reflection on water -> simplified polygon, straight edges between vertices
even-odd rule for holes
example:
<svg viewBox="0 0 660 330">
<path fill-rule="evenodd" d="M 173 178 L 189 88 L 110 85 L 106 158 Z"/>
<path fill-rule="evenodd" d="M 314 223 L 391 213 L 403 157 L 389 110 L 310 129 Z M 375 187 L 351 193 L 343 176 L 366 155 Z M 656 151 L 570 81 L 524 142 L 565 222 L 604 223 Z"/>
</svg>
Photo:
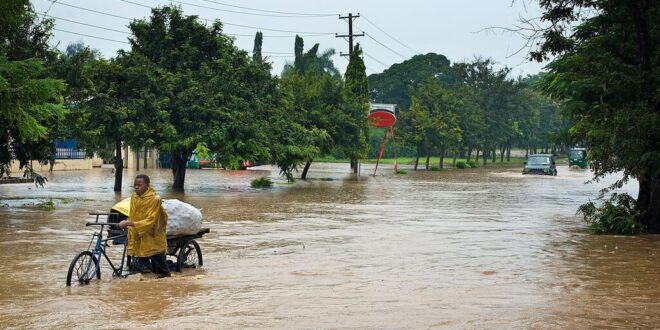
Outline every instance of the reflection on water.
<svg viewBox="0 0 660 330">
<path fill-rule="evenodd" d="M 0 259 L 4 275 L 0 287 L 0 323 L 7 327 L 52 327 L 163 328 L 175 323 L 192 328 L 299 328 L 324 327 L 415 328 L 507 328 L 654 327 L 660 324 L 657 251 L 660 247 L 658 236 L 626 237 L 589 235 L 582 220 L 574 214 L 577 206 L 595 197 L 599 189 L 612 183 L 616 177 L 585 186 L 589 173 L 560 168 L 558 177 L 522 176 L 519 169 L 412 172 L 397 176 L 386 170 L 375 177 L 349 175 L 348 164 L 314 164 L 309 175 L 316 179 L 289 185 L 269 167 L 246 171 L 189 171 L 184 195 L 169 191 L 172 173 L 167 170 L 147 170 L 157 191 L 165 198 L 178 198 L 203 209 L 205 221 L 212 233 L 199 240 L 204 254 L 204 267 L 159 280 L 147 275 L 135 275 L 125 279 L 114 279 L 105 267 L 102 280 L 85 287 L 65 288 L 66 269 L 74 254 L 88 246 L 92 230 L 83 226 L 91 210 L 108 210 L 113 203 L 130 195 L 133 172 L 127 170 L 122 194 L 112 192 L 113 174 L 107 170 L 50 173 L 46 190 L 27 185 L 0 185 L 0 205 L 10 198 L 61 200 L 54 212 L 22 207 L 0 207 Z M 251 189 L 250 180 L 265 175 L 277 181 L 273 189 Z M 623 188 L 635 195 L 635 184 Z"/>
</svg>

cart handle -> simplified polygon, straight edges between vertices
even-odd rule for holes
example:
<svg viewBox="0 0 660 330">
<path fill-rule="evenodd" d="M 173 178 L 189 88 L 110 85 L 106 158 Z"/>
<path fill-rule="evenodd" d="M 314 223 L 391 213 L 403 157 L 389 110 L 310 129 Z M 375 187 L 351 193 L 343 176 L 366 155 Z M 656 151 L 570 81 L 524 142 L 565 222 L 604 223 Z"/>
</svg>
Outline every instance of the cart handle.
<svg viewBox="0 0 660 330">
<path fill-rule="evenodd" d="M 120 224 L 118 223 L 99 222 L 88 222 L 87 221 L 86 226 L 98 225 L 102 226 L 106 225 L 111 226 L 117 226 Z"/>
<path fill-rule="evenodd" d="M 113 212 L 90 212 L 89 215 L 119 215 L 119 213 Z"/>
</svg>

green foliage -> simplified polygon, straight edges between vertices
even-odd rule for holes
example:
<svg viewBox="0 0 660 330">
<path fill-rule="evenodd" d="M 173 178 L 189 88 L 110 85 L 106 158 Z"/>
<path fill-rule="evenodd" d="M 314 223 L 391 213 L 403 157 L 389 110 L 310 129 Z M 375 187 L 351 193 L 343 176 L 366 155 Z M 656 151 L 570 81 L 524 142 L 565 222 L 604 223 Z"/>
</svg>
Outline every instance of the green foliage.
<svg viewBox="0 0 660 330">
<path fill-rule="evenodd" d="M 252 57 L 253 61 L 261 63 L 263 60 L 262 53 L 263 35 L 261 31 L 257 31 L 255 35 L 254 45 L 253 49 L 253 53 Z"/>
<path fill-rule="evenodd" d="M 33 173 L 29 163 L 34 160 L 44 164 L 54 156 L 54 141 L 59 133 L 59 128 L 67 111 L 62 105 L 62 94 L 65 88 L 64 81 L 48 77 L 47 66 L 54 56 L 48 45 L 48 41 L 52 27 L 52 20 L 39 20 L 28 1 L 8 1 L 1 4 L 2 13 L 0 23 L 0 105 L 0 168 L 0 176 L 4 175 L 13 159 L 18 161 L 20 168 L 25 169 L 25 175 Z"/>
<path fill-rule="evenodd" d="M 56 205 L 53 200 L 52 198 L 48 198 L 48 199 L 35 204 L 35 207 L 41 210 L 46 211 L 52 211 L 56 209 Z"/>
<path fill-rule="evenodd" d="M 370 99 L 377 102 L 396 104 L 401 109 L 409 109 L 411 102 L 411 96 L 409 91 L 423 81 L 430 77 L 442 77 L 442 83 L 449 83 L 454 79 L 450 74 L 450 62 L 445 56 L 433 53 L 429 53 L 422 55 L 416 55 L 410 59 L 398 64 L 393 65 L 382 73 L 369 75 L 368 81 L 370 88 Z"/>
<path fill-rule="evenodd" d="M 366 68 L 362 59 L 362 51 L 359 44 L 356 44 L 352 52 L 349 60 L 349 64 L 346 70 L 342 94 L 343 98 L 343 111 L 348 120 L 342 131 L 342 136 L 345 140 L 340 144 L 342 147 L 340 153 L 355 162 L 358 159 L 365 158 L 367 154 L 369 145 L 369 131 L 367 121 L 367 117 L 369 110 L 369 91 L 368 82 L 366 74 Z"/>
<path fill-rule="evenodd" d="M 637 235 L 644 232 L 644 225 L 638 220 L 640 217 L 640 212 L 635 206 L 635 201 L 629 194 L 614 194 L 599 207 L 592 202 L 581 205 L 578 209 L 578 213 L 582 214 L 584 219 L 589 225 L 590 230 L 595 234 L 635 235 Z"/>
<path fill-rule="evenodd" d="M 284 128 L 275 130 L 281 135 L 274 140 L 283 145 L 274 147 L 274 159 L 289 182 L 293 180 L 293 171 L 306 162 L 310 162 L 315 158 L 323 154 L 329 154 L 334 148 L 341 143 L 341 129 L 348 119 L 341 111 L 341 79 L 330 58 L 334 50 L 327 50 L 319 55 L 318 51 L 319 45 L 315 45 L 304 54 L 304 44 L 302 38 L 297 37 L 295 46 L 296 52 L 296 58 L 293 67 L 290 63 L 285 67 L 280 84 L 289 97 L 285 112 L 281 114 L 282 121 L 275 121 L 271 124 Z"/>
<path fill-rule="evenodd" d="M 461 160 L 459 160 L 458 162 L 457 160 L 455 167 L 459 169 L 464 169 L 472 167 L 465 161 Z"/>
<path fill-rule="evenodd" d="M 570 1 L 548 0 L 542 2 L 544 20 L 552 23 L 539 44 L 539 48 L 530 55 L 533 59 L 541 60 L 559 54 L 548 66 L 549 73 L 543 76 L 540 85 L 545 92 L 564 104 L 564 113 L 570 121 L 569 136 L 572 141 L 580 141 L 588 146 L 590 164 L 596 178 L 622 171 L 625 179 L 636 178 L 639 184 L 638 207 L 650 231 L 660 232 L 660 194 L 653 193 L 660 185 L 660 64 L 658 49 L 660 42 L 660 4 L 656 1 Z M 584 12 L 591 12 L 587 17 L 580 16 Z"/>
<path fill-rule="evenodd" d="M 252 180 L 251 183 L 251 187 L 254 188 L 269 188 L 272 186 L 273 182 L 267 177 L 264 176 L 257 179 Z"/>
<path fill-rule="evenodd" d="M 195 147 L 203 142 L 222 164 L 231 166 L 245 160 L 267 160 L 271 158 L 270 144 L 276 131 L 270 129 L 270 121 L 280 116 L 283 104 L 276 80 L 270 74 L 270 66 L 256 61 L 251 61 L 246 52 L 237 48 L 230 37 L 222 33 L 222 22 L 216 21 L 207 27 L 194 16 L 184 16 L 179 8 L 166 6 L 152 10 L 150 20 L 136 20 L 129 25 L 134 35 L 131 39 L 132 53 L 145 58 L 149 69 L 157 79 L 150 81 L 154 84 L 162 82 L 163 87 L 153 93 L 159 107 L 153 109 L 165 122 L 164 128 L 168 132 L 159 144 L 162 150 L 170 152 L 173 157 L 174 190 L 183 190 L 185 175 L 185 164 Z"/>
<path fill-rule="evenodd" d="M 409 173 L 405 170 L 400 170 L 400 169 L 396 171 L 395 174 L 400 175 L 404 175 Z"/>
<path fill-rule="evenodd" d="M 437 166 L 431 166 L 429 169 L 429 171 L 441 171 L 441 168 Z"/>
<path fill-rule="evenodd" d="M 479 162 L 477 161 L 471 160 L 466 163 L 468 164 L 470 168 L 479 168 L 480 166 Z"/>
</svg>

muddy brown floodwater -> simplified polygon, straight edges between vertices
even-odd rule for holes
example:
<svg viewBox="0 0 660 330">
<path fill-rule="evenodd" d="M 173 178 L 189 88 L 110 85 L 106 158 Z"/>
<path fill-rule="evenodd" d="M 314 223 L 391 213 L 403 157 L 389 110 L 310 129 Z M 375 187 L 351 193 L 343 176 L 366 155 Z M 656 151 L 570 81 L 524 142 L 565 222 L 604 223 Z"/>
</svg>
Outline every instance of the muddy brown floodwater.
<svg viewBox="0 0 660 330">
<path fill-rule="evenodd" d="M 85 286 L 65 287 L 66 270 L 75 253 L 86 248 L 94 230 L 84 226 L 92 210 L 108 210 L 118 200 L 129 195 L 134 171 L 126 171 L 122 196 L 112 193 L 113 173 L 104 169 L 51 173 L 45 190 L 26 184 L 0 186 L 0 305 L 0 325 L 4 328 L 164 328 L 176 325 L 185 328 L 543 328 L 654 328 L 660 326 L 660 237 L 652 235 L 633 237 L 591 235 L 575 212 L 578 205 L 596 197 L 598 190 L 617 180 L 616 175 L 587 186 L 591 174 L 560 167 L 558 177 L 522 176 L 519 169 L 486 169 L 438 172 L 410 171 L 405 175 L 394 175 L 385 168 L 375 178 L 367 175 L 371 168 L 364 166 L 361 178 L 351 177 L 347 164 L 314 164 L 310 173 L 313 180 L 287 185 L 270 166 L 246 171 L 188 171 L 185 195 L 168 191 L 172 173 L 167 170 L 147 170 L 157 191 L 165 198 L 178 198 L 203 209 L 204 222 L 212 231 L 200 240 L 205 266 L 159 280 L 147 275 L 134 275 L 124 279 L 113 278 L 105 265 L 102 279 Z M 248 182 L 265 174 L 278 182 L 271 190 L 251 189 Z M 42 211 L 21 205 L 51 197 L 57 204 L 55 211 Z M 622 189 L 636 195 L 636 183 Z"/>
</svg>

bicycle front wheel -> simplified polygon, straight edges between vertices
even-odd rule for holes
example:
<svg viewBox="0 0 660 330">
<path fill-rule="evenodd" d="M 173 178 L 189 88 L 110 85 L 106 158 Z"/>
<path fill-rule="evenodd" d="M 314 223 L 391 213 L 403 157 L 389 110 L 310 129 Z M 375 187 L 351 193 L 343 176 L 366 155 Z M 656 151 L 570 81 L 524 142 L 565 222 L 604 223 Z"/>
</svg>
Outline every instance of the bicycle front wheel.
<svg viewBox="0 0 660 330">
<path fill-rule="evenodd" d="M 98 260 L 94 254 L 90 251 L 82 251 L 73 259 L 69 267 L 67 275 L 66 285 L 71 287 L 72 283 L 82 285 L 88 284 L 96 274 L 97 279 L 101 278 L 100 270 L 98 267 Z"/>
</svg>

